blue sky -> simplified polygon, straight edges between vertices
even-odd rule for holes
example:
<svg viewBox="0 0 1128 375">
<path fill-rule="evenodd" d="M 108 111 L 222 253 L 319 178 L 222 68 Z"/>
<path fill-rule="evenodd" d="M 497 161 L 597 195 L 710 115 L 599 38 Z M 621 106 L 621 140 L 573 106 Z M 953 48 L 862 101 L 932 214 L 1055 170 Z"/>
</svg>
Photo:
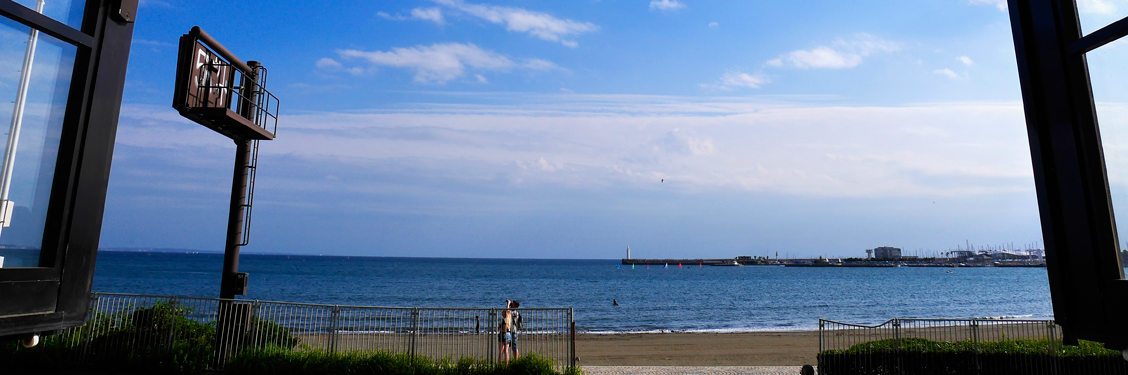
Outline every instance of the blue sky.
<svg viewBox="0 0 1128 375">
<path fill-rule="evenodd" d="M 162 247 L 222 250 L 234 144 L 227 139 L 181 118 L 171 107 L 177 38 L 198 24 L 243 59 L 261 61 L 269 70 L 269 89 L 282 100 L 278 139 L 262 143 L 251 243 L 244 251 L 389 256 L 568 258 L 617 258 L 629 244 L 635 257 L 729 257 L 738 255 L 861 256 L 866 248 L 887 245 L 914 251 L 945 251 L 969 241 L 979 245 L 1040 242 L 1041 236 L 1006 1 L 695 1 L 691 0 L 513 1 L 177 2 L 144 0 L 138 16 L 102 234 L 102 247 Z M 1126 0 L 1081 1 L 1084 26 L 1089 31 L 1128 14 Z M 1123 95 L 1111 84 L 1094 84 L 1103 116 L 1126 118 Z M 1107 71 L 1111 82 L 1127 76 L 1114 67 L 1124 48 L 1117 42 L 1094 70 Z M 1115 191 L 1128 183 L 1127 163 L 1109 164 Z"/>
</svg>

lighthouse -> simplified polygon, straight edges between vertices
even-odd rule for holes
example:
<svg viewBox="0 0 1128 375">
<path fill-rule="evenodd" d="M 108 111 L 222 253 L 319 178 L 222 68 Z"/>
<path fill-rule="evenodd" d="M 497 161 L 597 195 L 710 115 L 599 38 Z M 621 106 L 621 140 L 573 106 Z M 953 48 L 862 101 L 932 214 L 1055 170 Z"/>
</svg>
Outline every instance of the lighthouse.
<svg viewBox="0 0 1128 375">
<path fill-rule="evenodd" d="M 626 250 L 626 259 L 631 259 L 630 250 L 629 245 Z"/>
</svg>

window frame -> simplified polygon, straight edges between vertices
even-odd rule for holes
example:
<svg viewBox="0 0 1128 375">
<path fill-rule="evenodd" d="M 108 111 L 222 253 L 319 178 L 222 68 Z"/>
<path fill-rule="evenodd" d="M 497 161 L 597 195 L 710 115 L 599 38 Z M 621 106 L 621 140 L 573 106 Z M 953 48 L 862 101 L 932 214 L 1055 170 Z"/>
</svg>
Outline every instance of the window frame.
<svg viewBox="0 0 1128 375">
<path fill-rule="evenodd" d="M 58 154 L 41 248 L 39 268 L 0 268 L 0 305 L 6 306 L 0 312 L 0 337 L 54 331 L 83 324 L 88 309 L 110 168 L 133 31 L 133 15 L 137 1 L 121 0 L 86 0 L 81 27 L 76 29 L 10 0 L 0 0 L 0 15 L 77 47 L 63 122 Z"/>
<path fill-rule="evenodd" d="M 1074 344 L 1080 339 L 1101 342 L 1108 347 L 1122 350 L 1128 347 L 1128 296 L 1128 286 L 1119 257 L 1119 243 L 1090 77 L 1085 54 L 1128 34 L 1128 17 L 1083 36 L 1075 0 L 1007 0 L 1014 41 L 1047 261 L 1047 269 L 1055 321 L 1062 327 L 1065 343 Z"/>
</svg>

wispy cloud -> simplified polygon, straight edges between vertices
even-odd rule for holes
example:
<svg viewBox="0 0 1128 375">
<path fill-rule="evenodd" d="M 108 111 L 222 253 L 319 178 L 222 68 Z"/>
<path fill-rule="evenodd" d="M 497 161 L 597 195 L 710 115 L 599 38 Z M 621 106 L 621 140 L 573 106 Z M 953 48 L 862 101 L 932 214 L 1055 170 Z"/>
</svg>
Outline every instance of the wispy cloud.
<svg viewBox="0 0 1128 375">
<path fill-rule="evenodd" d="M 649 5 L 650 10 L 674 10 L 684 8 L 686 7 L 686 5 L 676 0 L 652 0 Z"/>
<path fill-rule="evenodd" d="M 393 15 L 386 12 L 377 12 L 377 16 L 385 19 L 394 20 L 423 20 L 433 22 L 439 25 L 446 25 L 441 9 L 434 7 L 430 8 L 415 8 L 411 10 L 410 15 L 405 16 L 397 13 L 398 14 Z"/>
<path fill-rule="evenodd" d="M 503 24 L 510 31 L 527 33 L 541 39 L 560 43 L 569 47 L 577 47 L 579 43 L 568 37 L 596 31 L 599 27 L 591 23 L 558 18 L 548 14 L 519 8 L 480 4 L 472 4 L 459 0 L 434 0 L 436 3 L 453 8 L 495 24 Z"/>
<path fill-rule="evenodd" d="M 1082 13 L 1097 14 L 1112 14 L 1117 11 L 1117 7 L 1111 1 L 1105 0 L 1078 0 L 1077 3 L 1078 11 Z"/>
<path fill-rule="evenodd" d="M 993 5 L 997 7 L 1001 11 L 1007 11 L 1007 0 L 968 0 L 969 3 L 975 5 Z"/>
<path fill-rule="evenodd" d="M 942 69 L 934 70 L 933 73 L 936 74 L 943 75 L 951 79 L 956 79 L 961 78 L 959 74 L 949 69 L 946 68 Z"/>
<path fill-rule="evenodd" d="M 280 121 L 287 134 L 262 149 L 264 159 L 316 164 L 326 174 L 347 175 L 349 170 L 393 163 L 401 170 L 474 185 L 487 175 L 492 184 L 544 184 L 583 189 L 602 189 L 664 178 L 678 182 L 679 189 L 697 191 L 757 191 L 799 196 L 863 197 L 914 196 L 972 196 L 1033 189 L 1021 103 L 954 103 L 883 107 L 857 107 L 796 102 L 760 102 L 754 99 L 558 94 L 495 98 L 510 104 L 427 104 L 408 109 L 362 113 L 311 112 L 285 115 Z M 164 107 L 127 106 L 122 110 L 123 126 L 119 142 L 125 146 L 171 148 L 226 144 Z M 334 184 L 295 184 L 321 190 L 342 189 Z M 153 142 L 177 134 L 177 143 Z"/>
<path fill-rule="evenodd" d="M 701 84 L 700 86 L 704 88 L 729 89 L 742 87 L 747 88 L 758 88 L 763 84 L 769 81 L 763 74 L 750 74 L 739 71 L 727 71 L 715 84 Z"/>
<path fill-rule="evenodd" d="M 411 69 L 415 71 L 414 81 L 421 83 L 445 83 L 464 75 L 467 67 L 484 70 L 507 70 L 518 65 L 510 59 L 495 52 L 483 49 L 473 44 L 445 43 L 405 48 L 394 48 L 389 51 L 364 51 L 351 49 L 337 50 L 338 55 L 344 59 L 361 59 L 377 66 L 387 66 Z"/>
<path fill-rule="evenodd" d="M 782 67 L 787 66 L 804 69 L 833 69 L 852 68 L 862 63 L 865 58 L 875 53 L 898 51 L 900 47 L 898 43 L 882 39 L 866 33 L 861 33 L 848 40 L 844 39 L 839 39 L 830 46 L 821 46 L 808 50 L 799 50 L 793 51 L 765 63 L 767 66 Z"/>
<path fill-rule="evenodd" d="M 966 56 L 961 56 L 956 59 L 965 65 L 970 66 L 974 65 L 974 62 L 970 57 Z"/>
<path fill-rule="evenodd" d="M 709 28 L 713 28 L 714 29 L 720 26 L 718 22 L 710 22 L 708 25 Z"/>
</svg>

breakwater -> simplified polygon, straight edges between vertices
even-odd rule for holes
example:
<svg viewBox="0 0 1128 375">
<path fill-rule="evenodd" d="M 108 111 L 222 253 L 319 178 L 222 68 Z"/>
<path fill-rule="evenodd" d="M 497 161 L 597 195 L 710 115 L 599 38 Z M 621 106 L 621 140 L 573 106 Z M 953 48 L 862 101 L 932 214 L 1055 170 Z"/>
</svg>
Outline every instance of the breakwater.
<svg viewBox="0 0 1128 375">
<path fill-rule="evenodd" d="M 989 258 L 920 258 L 908 257 L 897 259 L 860 259 L 856 258 L 838 259 L 816 258 L 811 259 L 805 258 L 785 259 L 756 258 L 745 256 L 731 258 L 639 259 L 622 258 L 620 265 L 634 265 L 687 266 L 691 265 L 708 266 L 758 266 L 811 267 L 1037 267 L 1045 267 L 1045 261 L 1041 259 L 1001 259 L 997 260 Z"/>
</svg>

